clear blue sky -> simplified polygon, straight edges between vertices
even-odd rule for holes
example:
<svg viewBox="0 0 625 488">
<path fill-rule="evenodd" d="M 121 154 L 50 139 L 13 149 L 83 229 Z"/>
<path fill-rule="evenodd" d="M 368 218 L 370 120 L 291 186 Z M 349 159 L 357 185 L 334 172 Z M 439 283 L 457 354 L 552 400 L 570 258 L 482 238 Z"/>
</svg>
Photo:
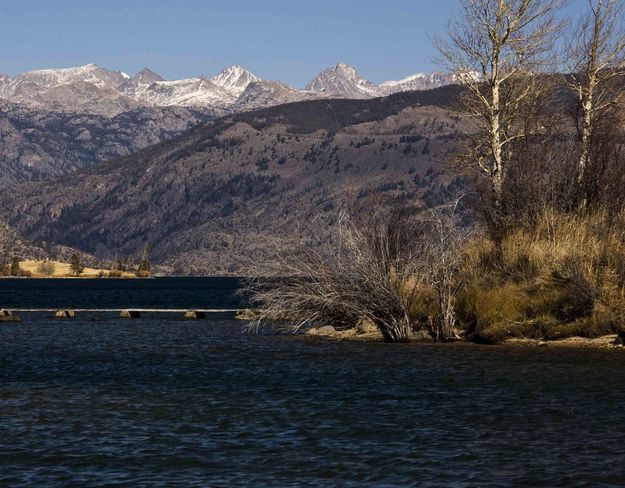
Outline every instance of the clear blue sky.
<svg viewBox="0 0 625 488">
<path fill-rule="evenodd" d="M 430 36 L 443 33 L 457 5 L 457 0 L 2 0 L 0 8 L 0 71 L 13 75 L 36 68 L 76 66 L 92 62 L 104 67 L 134 73 L 143 67 L 149 67 L 169 79 L 206 75 L 211 76 L 227 65 L 242 64 L 263 78 L 281 80 L 300 88 L 317 72 L 339 61 L 354 65 L 365 77 L 375 82 L 400 78 L 416 72 L 434 69 Z M 571 0 L 579 6 L 582 0 Z"/>
</svg>

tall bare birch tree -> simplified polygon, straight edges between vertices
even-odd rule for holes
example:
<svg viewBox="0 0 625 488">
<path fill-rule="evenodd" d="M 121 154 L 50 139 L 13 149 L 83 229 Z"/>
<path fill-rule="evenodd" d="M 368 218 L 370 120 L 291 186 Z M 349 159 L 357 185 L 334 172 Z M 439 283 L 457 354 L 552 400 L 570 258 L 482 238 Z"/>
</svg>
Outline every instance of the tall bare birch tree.
<svg viewBox="0 0 625 488">
<path fill-rule="evenodd" d="M 571 79 L 569 85 L 578 98 L 578 120 L 580 139 L 580 146 L 577 176 L 578 184 L 583 185 L 587 169 L 591 163 L 593 137 L 597 124 L 625 98 L 625 88 L 623 81 L 625 74 L 625 32 L 623 14 L 624 4 L 623 0 L 587 0 L 588 11 L 571 36 L 571 42 L 567 51 L 567 55 Z"/>
<path fill-rule="evenodd" d="M 494 203 L 498 208 L 503 200 L 504 184 L 512 149 L 511 144 L 527 134 L 527 126 L 524 116 L 524 107 L 530 106 L 542 91 L 541 78 L 535 75 L 542 73 L 545 68 L 559 25 L 553 16 L 562 3 L 558 0 L 461 0 L 461 15 L 449 26 L 449 41 L 436 40 L 435 44 L 442 57 L 442 62 L 456 75 L 457 81 L 467 88 L 468 98 L 466 107 L 476 123 L 477 129 L 462 157 L 465 163 L 476 165 L 490 180 L 494 196 Z"/>
</svg>

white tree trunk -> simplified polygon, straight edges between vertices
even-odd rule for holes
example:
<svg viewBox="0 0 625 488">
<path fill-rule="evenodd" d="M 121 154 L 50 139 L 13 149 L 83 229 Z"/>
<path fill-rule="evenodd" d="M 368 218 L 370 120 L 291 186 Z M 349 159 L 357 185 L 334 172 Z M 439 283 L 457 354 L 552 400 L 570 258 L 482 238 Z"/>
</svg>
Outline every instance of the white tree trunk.
<svg viewBox="0 0 625 488">
<path fill-rule="evenodd" d="M 492 87 L 491 110 L 492 109 L 490 134 L 491 144 L 491 149 L 493 161 L 492 175 L 491 175 L 495 199 L 495 203 L 498 207 L 501 203 L 503 198 L 503 183 L 504 173 L 503 150 L 500 114 L 500 90 L 499 81 L 495 80 Z"/>
<path fill-rule="evenodd" d="M 577 175 L 578 183 L 582 184 L 585 176 L 586 168 L 590 165 L 591 146 L 593 122 L 592 114 L 593 112 L 593 89 L 590 89 L 582 103 L 582 120 L 581 141 L 580 156 L 578 166 L 578 171 Z"/>
</svg>

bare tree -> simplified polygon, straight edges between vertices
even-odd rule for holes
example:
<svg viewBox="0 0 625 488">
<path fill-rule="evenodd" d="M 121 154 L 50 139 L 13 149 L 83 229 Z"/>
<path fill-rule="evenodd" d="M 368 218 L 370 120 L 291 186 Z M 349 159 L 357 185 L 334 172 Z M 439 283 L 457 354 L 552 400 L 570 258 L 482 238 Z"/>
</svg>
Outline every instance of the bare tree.
<svg viewBox="0 0 625 488">
<path fill-rule="evenodd" d="M 459 285 L 455 280 L 461 240 L 456 235 L 457 227 L 452 225 L 453 213 L 444 214 L 436 209 L 415 215 L 414 210 L 404 209 L 357 218 L 342 212 L 333 247 L 325 252 L 315 246 L 303 245 L 296 249 L 277 247 L 278 259 L 273 268 L 257 271 L 257 276 L 264 276 L 251 285 L 252 298 L 262 311 L 252 328 L 275 325 L 288 331 L 298 331 L 302 326 L 331 325 L 339 329 L 353 328 L 359 320 L 366 319 L 376 325 L 386 342 L 407 342 L 416 320 L 412 315 L 415 307 L 431 308 L 425 302 L 433 302 L 436 309 L 431 318 L 429 326 L 434 336 L 441 341 L 455 339 L 455 298 Z"/>
<path fill-rule="evenodd" d="M 456 214 L 460 201 L 460 198 L 450 205 L 430 210 L 427 217 L 429 224 L 429 235 L 424 235 L 424 246 L 427 251 L 421 264 L 427 284 L 435 291 L 436 313 L 430 324 L 431 331 L 437 341 L 448 341 L 461 339 L 456 331 L 456 298 L 464 283 L 460 280 L 461 275 L 460 271 L 463 246 L 469 234 L 459 228 Z"/>
<path fill-rule="evenodd" d="M 476 166 L 490 180 L 496 207 L 501 205 L 512 143 L 525 135 L 528 127 L 523 108 L 529 105 L 544 89 L 541 78 L 537 75 L 544 71 L 559 25 L 554 19 L 555 12 L 561 5 L 560 0 L 461 0 L 462 8 L 460 18 L 449 26 L 449 41 L 436 40 L 435 44 L 441 56 L 441 62 L 455 74 L 457 81 L 467 89 L 468 95 L 466 109 L 476 123 L 476 131 L 462 157 L 466 163 Z"/>
<path fill-rule="evenodd" d="M 296 331 L 307 325 L 332 325 L 340 329 L 352 328 L 361 319 L 368 319 L 380 330 L 386 342 L 408 342 L 411 329 L 409 310 L 419 282 L 411 279 L 415 273 L 415 263 L 419 262 L 413 243 L 418 239 L 419 230 L 407 213 L 398 211 L 388 215 L 376 214 L 359 218 L 351 217 L 345 212 L 341 213 L 334 246 L 325 253 L 315 245 L 305 244 L 295 248 L 277 247 L 277 260 L 272 268 L 260 270 L 261 279 L 251 285 L 252 298 L 262 307 L 262 313 L 251 326 L 258 327 L 278 323 L 289 331 Z"/>
<path fill-rule="evenodd" d="M 591 163 L 593 138 L 597 124 L 618 106 L 625 96 L 623 81 L 625 74 L 625 32 L 623 14 L 624 5 L 622 0 L 588 0 L 588 11 L 573 33 L 567 50 L 568 66 L 571 76 L 569 85 L 576 95 L 578 102 L 578 128 L 581 141 L 577 174 L 578 185 L 583 185 L 587 169 Z M 617 120 L 618 116 L 611 119 Z"/>
</svg>

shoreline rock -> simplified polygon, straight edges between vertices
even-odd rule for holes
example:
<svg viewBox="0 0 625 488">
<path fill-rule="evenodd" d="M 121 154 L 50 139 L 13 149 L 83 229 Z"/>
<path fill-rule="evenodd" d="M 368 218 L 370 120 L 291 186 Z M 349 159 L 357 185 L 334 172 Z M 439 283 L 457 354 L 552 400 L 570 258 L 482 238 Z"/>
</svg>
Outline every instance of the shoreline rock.
<svg viewBox="0 0 625 488">
<path fill-rule="evenodd" d="M 21 320 L 19 316 L 15 314 L 10 310 L 6 309 L 0 309 L 0 322 L 20 322 Z"/>
<path fill-rule="evenodd" d="M 596 338 L 571 337 L 564 339 L 552 340 L 530 339 L 510 339 L 503 343 L 495 345 L 486 345 L 470 341 L 456 341 L 449 343 L 437 343 L 427 330 L 423 329 L 411 333 L 410 343 L 418 344 L 431 343 L 429 344 L 454 345 L 463 344 L 468 346 L 497 347 L 540 347 L 563 348 L 581 348 L 605 350 L 625 350 L 625 333 L 608 335 Z M 312 328 L 306 331 L 304 335 L 320 338 L 326 340 L 349 341 L 380 342 L 384 340 L 380 331 L 368 329 L 362 333 L 363 327 L 357 326 L 346 330 L 338 330 L 331 326 L 324 326 Z"/>
<path fill-rule="evenodd" d="M 383 339 L 382 335 L 376 328 L 375 331 L 364 332 L 360 332 L 357 327 L 351 329 L 339 330 L 328 324 L 327 326 L 315 327 L 309 329 L 304 333 L 309 336 L 313 336 L 333 340 L 343 340 L 366 341 L 382 341 Z"/>
<path fill-rule="evenodd" d="M 305 335 L 323 338 L 333 340 L 342 340 L 380 342 L 383 341 L 383 336 L 374 324 L 369 321 L 361 320 L 354 328 L 342 330 L 338 330 L 331 325 L 311 328 L 305 332 Z M 434 339 L 427 330 L 421 330 L 413 331 L 410 336 L 410 342 L 417 343 L 435 343 Z"/>
<path fill-rule="evenodd" d="M 254 320 L 259 317 L 260 313 L 260 311 L 251 309 L 248 308 L 240 311 L 235 314 L 235 319 L 238 320 L 246 321 L 250 321 Z"/>
<path fill-rule="evenodd" d="M 613 350 L 625 349 L 620 335 L 613 334 L 594 338 L 587 338 L 576 336 L 563 339 L 551 340 L 529 339 L 510 339 L 500 345 L 511 347 L 528 347 L 577 348 Z"/>
</svg>

